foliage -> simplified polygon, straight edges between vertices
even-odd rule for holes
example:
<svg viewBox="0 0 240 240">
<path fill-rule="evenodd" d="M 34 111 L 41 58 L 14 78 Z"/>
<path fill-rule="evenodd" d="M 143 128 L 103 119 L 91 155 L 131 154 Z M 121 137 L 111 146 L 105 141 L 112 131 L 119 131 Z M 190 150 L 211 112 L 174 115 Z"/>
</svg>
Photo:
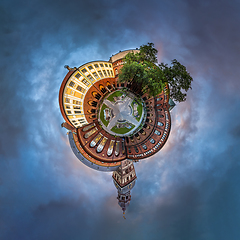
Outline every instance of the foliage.
<svg viewBox="0 0 240 240">
<path fill-rule="evenodd" d="M 188 72 L 187 73 L 186 67 L 181 64 L 175 59 L 173 60 L 172 61 L 172 66 L 168 67 L 167 64 L 160 63 L 162 64 L 158 65 L 163 72 L 169 85 L 170 89 L 170 97 L 176 101 L 181 102 L 186 100 L 186 96 L 187 96 L 186 92 L 190 89 L 191 89 L 191 83 L 193 79 L 192 78 Z M 182 91 L 184 90 L 185 92 Z"/>
<path fill-rule="evenodd" d="M 155 96 L 160 93 L 161 93 L 165 86 L 169 83 L 170 91 L 170 97 L 176 101 L 181 102 L 186 100 L 186 93 L 191 87 L 192 78 L 188 72 L 187 73 L 186 67 L 179 63 L 176 59 L 172 60 L 172 66 L 168 67 L 168 65 L 163 63 L 157 65 L 157 49 L 155 49 L 153 43 L 147 43 L 149 44 L 140 46 L 139 52 L 134 54 L 133 52 L 128 53 L 125 57 L 125 63 L 121 69 L 119 76 L 119 82 L 129 82 L 133 87 L 133 85 L 137 86 L 141 88 L 142 93 L 147 93 L 151 96 Z"/>
</svg>

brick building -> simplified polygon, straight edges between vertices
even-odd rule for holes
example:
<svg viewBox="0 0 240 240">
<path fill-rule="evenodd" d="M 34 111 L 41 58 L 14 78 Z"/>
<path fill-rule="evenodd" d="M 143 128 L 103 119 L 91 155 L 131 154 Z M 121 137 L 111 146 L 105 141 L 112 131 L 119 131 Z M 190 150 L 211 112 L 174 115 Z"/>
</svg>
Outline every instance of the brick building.
<svg viewBox="0 0 240 240">
<path fill-rule="evenodd" d="M 131 198 L 130 189 L 126 190 L 126 186 L 134 186 L 136 178 L 133 162 L 150 157 L 160 150 L 166 142 L 170 133 L 171 123 L 171 119 L 169 111 L 170 106 L 169 101 L 173 104 L 168 95 L 168 86 L 165 87 L 164 91 L 155 97 L 150 97 L 146 94 L 142 95 L 136 87 L 130 86 L 128 82 L 119 84 L 118 79 L 118 75 L 120 70 L 124 63 L 123 58 L 129 52 L 136 52 L 139 50 L 126 50 L 112 56 L 109 61 L 95 61 L 87 63 L 77 68 L 69 68 L 67 65 L 68 72 L 63 81 L 59 93 L 59 103 L 61 112 L 65 122 L 61 125 L 69 130 L 69 139 L 72 150 L 79 160 L 88 166 L 96 170 L 103 171 L 113 171 L 113 180 L 118 190 L 118 195 L 119 205 L 124 209 L 128 205 Z M 127 165 L 133 172 L 128 174 L 122 169 Z"/>
</svg>

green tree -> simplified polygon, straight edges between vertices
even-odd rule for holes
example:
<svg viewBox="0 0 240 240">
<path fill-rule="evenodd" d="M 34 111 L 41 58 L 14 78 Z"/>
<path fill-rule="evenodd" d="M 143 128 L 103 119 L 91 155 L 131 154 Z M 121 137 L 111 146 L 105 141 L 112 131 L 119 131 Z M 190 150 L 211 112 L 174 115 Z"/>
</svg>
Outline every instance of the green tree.
<svg viewBox="0 0 240 240">
<path fill-rule="evenodd" d="M 121 69 L 119 76 L 119 82 L 129 82 L 131 88 L 136 90 L 140 93 L 147 93 L 151 96 L 155 96 L 162 92 L 162 91 L 168 82 L 170 90 L 170 97 L 176 101 L 181 102 L 186 100 L 186 93 L 191 87 L 192 78 L 188 72 L 187 73 L 186 67 L 179 63 L 176 59 L 172 60 L 172 66 L 168 67 L 168 65 L 163 63 L 157 65 L 157 49 L 155 49 L 153 43 L 149 43 L 146 45 L 141 45 L 138 53 L 128 53 L 125 57 L 125 63 Z"/>
</svg>

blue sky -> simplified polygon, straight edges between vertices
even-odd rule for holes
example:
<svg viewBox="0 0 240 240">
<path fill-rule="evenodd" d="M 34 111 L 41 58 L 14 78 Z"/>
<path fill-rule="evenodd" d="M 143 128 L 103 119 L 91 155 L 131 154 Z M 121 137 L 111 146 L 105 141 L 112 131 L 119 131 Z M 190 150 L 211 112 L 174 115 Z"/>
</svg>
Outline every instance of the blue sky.
<svg viewBox="0 0 240 240">
<path fill-rule="evenodd" d="M 107 1 L 57 1 L 35 0 L 29 1 L 3 0 L 0 4 L 0 31 L 1 113 L 0 164 L 0 238 L 4 240 L 24 239 L 28 240 L 51 239 L 66 240 L 93 239 L 122 239 L 126 237 L 133 239 L 168 240 L 240 240 L 240 193 L 239 189 L 240 175 L 240 121 L 240 80 L 240 30 L 239 1 L 192 1 L 188 0 L 172 1 L 159 0 Z M 175 58 L 187 67 L 194 80 L 186 102 L 178 104 L 172 111 L 172 127 L 168 142 L 158 154 L 135 165 L 138 178 L 132 193 L 132 199 L 124 221 L 116 199 L 117 193 L 112 181 L 110 173 L 97 172 L 86 167 L 77 160 L 70 149 L 65 129 L 59 127 L 63 121 L 58 104 L 58 92 L 62 81 L 67 72 L 63 65 L 77 66 L 93 60 L 108 60 L 111 55 L 119 51 L 138 47 L 151 41 L 159 51 L 158 56 L 159 62 L 169 63 Z"/>
</svg>

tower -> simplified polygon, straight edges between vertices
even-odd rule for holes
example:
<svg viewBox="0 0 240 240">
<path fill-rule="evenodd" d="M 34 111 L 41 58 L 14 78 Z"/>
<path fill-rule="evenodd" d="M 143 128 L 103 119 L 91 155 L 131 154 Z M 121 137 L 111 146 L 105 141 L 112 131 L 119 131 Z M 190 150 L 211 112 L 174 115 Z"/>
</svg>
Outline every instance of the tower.
<svg viewBox="0 0 240 240">
<path fill-rule="evenodd" d="M 112 177 L 113 177 L 113 181 L 118 191 L 118 198 L 117 196 L 119 206 L 122 208 L 124 215 L 127 207 L 128 206 L 129 206 L 131 198 L 131 189 L 134 187 L 135 183 L 137 177 L 136 176 L 135 169 L 132 161 L 128 160 L 124 160 L 116 171 L 114 171 Z"/>
</svg>

